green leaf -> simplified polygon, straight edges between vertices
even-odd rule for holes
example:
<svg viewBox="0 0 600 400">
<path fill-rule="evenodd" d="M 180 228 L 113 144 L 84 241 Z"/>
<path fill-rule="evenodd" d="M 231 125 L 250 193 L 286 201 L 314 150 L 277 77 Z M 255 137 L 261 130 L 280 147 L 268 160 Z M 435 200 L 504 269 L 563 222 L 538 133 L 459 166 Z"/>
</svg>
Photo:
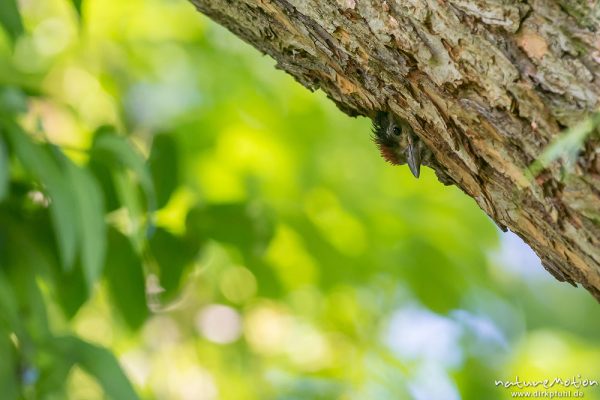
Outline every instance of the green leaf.
<svg viewBox="0 0 600 400">
<path fill-rule="evenodd" d="M 20 265 L 17 271 L 16 267 L 13 276 L 13 284 L 19 298 L 19 305 L 21 310 L 28 310 L 20 316 L 25 320 L 26 331 L 36 340 L 44 340 L 50 333 L 49 321 L 44 298 L 38 281 L 32 278 L 36 271 L 34 265 Z"/>
<path fill-rule="evenodd" d="M 29 375 L 28 380 L 34 385 L 36 393 L 43 394 L 44 398 L 54 399 L 67 398 L 66 392 L 67 386 L 65 384 L 71 371 L 77 360 L 72 351 L 65 344 L 62 337 L 56 337 L 51 335 L 42 342 L 35 343 L 33 358 L 27 363 L 23 375 Z M 26 391 L 31 392 L 32 388 Z"/>
<path fill-rule="evenodd" d="M 89 286 L 84 276 L 83 269 L 79 264 L 70 271 L 56 271 L 60 274 L 55 279 L 55 293 L 58 303 L 66 316 L 69 320 L 74 317 L 81 307 L 87 300 L 89 296 Z"/>
<path fill-rule="evenodd" d="M 567 129 L 548 146 L 538 158 L 529 168 L 528 175 L 533 178 L 550 165 L 555 160 L 562 158 L 567 169 L 571 169 L 577 157 L 579 151 L 587 138 L 600 124 L 600 112 L 596 112 L 574 126 Z"/>
<path fill-rule="evenodd" d="M 114 228 L 110 228 L 108 232 L 108 250 L 105 269 L 105 276 L 107 280 L 112 300 L 124 318 L 127 324 L 133 329 L 138 329 L 148 316 L 148 308 L 146 303 L 145 282 L 145 278 L 140 258 L 136 253 L 127 237 L 118 232 Z"/>
<path fill-rule="evenodd" d="M 209 237 L 219 241 L 235 245 L 248 255 L 259 256 L 267 247 L 274 234 L 274 224 L 272 216 L 266 208 L 260 204 L 254 202 L 250 203 L 215 204 L 196 208 L 190 211 L 186 219 L 187 230 L 192 237 L 205 238 Z"/>
<path fill-rule="evenodd" d="M 81 243 L 81 258 L 84 274 L 87 284 L 90 289 L 96 281 L 100 275 L 104 260 L 106 245 L 106 226 L 104 220 L 104 206 L 102 194 L 98 184 L 93 177 L 88 171 L 76 166 L 69 161 L 65 160 L 68 164 L 68 170 L 72 188 L 77 202 L 78 222 L 79 232 Z"/>
<path fill-rule="evenodd" d="M 18 126 L 12 124 L 7 131 L 7 135 L 14 149 L 16 155 L 26 169 L 39 181 L 44 184 L 51 199 L 50 210 L 57 239 L 63 267 L 67 270 L 71 269 L 74 264 L 78 242 L 77 231 L 77 225 L 73 223 L 72 213 L 76 206 L 76 202 L 72 194 L 71 189 L 55 157 L 48 147 L 34 144 Z"/>
<path fill-rule="evenodd" d="M 102 178 L 104 183 L 107 173 L 111 175 L 113 191 L 106 192 L 107 196 L 114 193 L 122 205 L 126 207 L 129 213 L 132 234 L 137 251 L 141 252 L 143 240 L 146 236 L 146 227 L 151 221 L 150 214 L 155 210 L 156 199 L 151 174 L 145 161 L 139 152 L 135 150 L 126 138 L 117 135 L 111 127 L 102 127 L 96 133 L 91 151 L 92 167 L 95 173 Z M 143 201 L 141 197 L 140 186 L 145 195 L 147 208 L 145 212 Z M 109 197 L 109 202 L 113 201 Z"/>
<path fill-rule="evenodd" d="M 128 212 L 130 219 L 130 236 L 131 236 L 137 252 L 141 253 L 143 242 L 145 238 L 145 231 L 142 222 L 143 213 L 142 208 L 141 194 L 138 187 L 132 183 L 126 171 L 120 170 L 114 170 L 112 174 L 115 190 L 119 199 Z"/>
<path fill-rule="evenodd" d="M 9 163 L 9 156 L 3 139 L 0 135 L 0 202 L 8 195 L 9 189 L 10 176 Z"/>
<path fill-rule="evenodd" d="M 76 337 L 69 336 L 55 339 L 56 344 L 61 348 L 66 357 L 74 359 L 81 368 L 96 379 L 103 389 L 108 398 L 122 400 L 134 400 L 139 398 L 117 360 L 107 349 L 86 342 Z"/>
<path fill-rule="evenodd" d="M 25 333 L 38 338 L 45 338 L 49 332 L 48 321 L 46 314 L 46 305 L 39 286 L 39 281 L 34 277 L 42 277 L 49 268 L 49 258 L 45 243 L 38 243 L 36 236 L 38 227 L 33 223 L 9 214 L 0 213 L 0 250 L 2 254 L 0 261 L 2 268 L 0 275 L 0 306 L 4 318 L 0 318 L 0 325 L 5 324 L 20 337 Z"/>
<path fill-rule="evenodd" d="M 18 398 L 18 362 L 16 357 L 14 345 L 10 339 L 10 334 L 20 334 L 23 330 L 19 316 L 19 307 L 16 300 L 16 296 L 10 283 L 0 269 L 0 361 L 0 387 L 2 390 L 2 398 L 10 399 L 14 399 Z M 0 266 L 4 267 L 1 262 Z"/>
<path fill-rule="evenodd" d="M 24 29 L 23 25 L 17 4 L 17 0 L 2 0 L 0 3 L 0 23 L 8 35 L 10 39 L 14 42 L 18 37 L 24 33 Z"/>
<path fill-rule="evenodd" d="M 19 395 L 18 372 L 18 363 L 15 352 L 14 346 L 10 338 L 10 332 L 0 329 L 0 360 L 3 360 L 0 363 L 0 388 L 2 388 L 2 398 L 8 400 L 17 399 Z"/>
<path fill-rule="evenodd" d="M 158 227 L 151 237 L 149 243 L 149 248 L 160 269 L 159 275 L 160 285 L 166 291 L 162 294 L 168 299 L 174 295 L 179 288 L 182 276 L 187 266 L 191 264 L 198 250 L 198 245 L 191 243 L 184 238 L 176 236 Z"/>
<path fill-rule="evenodd" d="M 44 347 L 37 346 L 36 351 L 37 360 L 35 367 L 31 366 L 26 370 L 25 374 L 31 375 L 28 379 L 35 381 L 35 391 L 46 396 L 43 398 L 54 399 L 64 399 L 68 398 L 66 392 L 69 388 L 65 384 L 72 369 L 75 364 L 75 360 L 70 357 L 65 355 L 63 351 L 57 351 L 52 344 L 44 343 Z"/>
<path fill-rule="evenodd" d="M 79 16 L 81 17 L 82 13 L 82 6 L 83 0 L 72 0 L 73 5 Z"/>
<path fill-rule="evenodd" d="M 94 176 L 100 185 L 104 200 L 106 211 L 109 212 L 116 210 L 121 207 L 118 196 L 116 192 L 115 186 L 113 181 L 112 172 L 109 166 L 105 165 L 102 161 L 95 158 L 95 154 L 92 154 L 89 160 L 87 167 Z"/>
<path fill-rule="evenodd" d="M 4 275 L 0 270 L 0 308 L 3 312 L 0 312 L 0 328 L 1 328 L 7 331 L 20 331 L 21 323 L 18 312 L 18 306 L 14 292 L 12 287 Z"/>
<path fill-rule="evenodd" d="M 176 188 L 179 182 L 178 155 L 176 142 L 171 135 L 166 134 L 155 135 L 148 161 L 156 194 L 157 203 L 157 207 L 161 208 L 166 205 L 171 195 Z"/>
<path fill-rule="evenodd" d="M 98 157 L 110 165 L 116 162 L 129 169 L 135 174 L 139 182 L 147 197 L 149 211 L 154 211 L 156 202 L 155 193 L 151 175 L 143 157 L 139 152 L 135 150 L 126 138 L 118 135 L 109 127 L 104 127 L 99 129 L 95 137 L 92 151 Z"/>
<path fill-rule="evenodd" d="M 7 210 L 0 208 L 0 267 L 3 263 L 7 268 L 21 261 L 31 265 L 35 265 L 36 274 L 41 277 L 48 278 L 47 282 L 53 282 L 49 286 L 62 310 L 70 320 L 88 298 L 88 289 L 84 280 L 81 262 L 77 262 L 73 268 L 67 271 L 62 268 L 58 253 L 49 210 L 43 208 L 27 214 L 27 217 L 15 221 L 14 209 L 6 206 Z M 0 284 L 0 297 L 7 292 Z M 24 201 L 27 193 L 22 193 L 19 200 Z"/>
<path fill-rule="evenodd" d="M 0 87 L 0 115 L 12 117 L 15 115 L 27 112 L 28 108 L 28 97 L 21 88 L 13 86 Z"/>
</svg>

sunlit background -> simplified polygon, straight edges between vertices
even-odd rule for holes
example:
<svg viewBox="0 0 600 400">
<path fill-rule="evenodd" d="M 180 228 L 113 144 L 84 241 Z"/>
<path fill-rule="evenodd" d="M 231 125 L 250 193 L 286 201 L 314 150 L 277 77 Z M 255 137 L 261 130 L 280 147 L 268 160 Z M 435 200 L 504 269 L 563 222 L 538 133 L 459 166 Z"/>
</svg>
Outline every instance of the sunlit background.
<svg viewBox="0 0 600 400">
<path fill-rule="evenodd" d="M 20 0 L 26 33 L 12 46 L 6 35 L 0 38 L 0 82 L 6 96 L 14 85 L 44 94 L 31 101 L 19 121 L 27 131 L 61 147 L 74 162 L 84 162 L 96 129 L 107 124 L 126 134 L 144 157 L 169 160 L 150 164 L 156 185 L 173 186 L 166 197 L 158 200 L 145 254 L 132 261 L 138 271 L 124 275 L 109 266 L 116 254 L 109 254 L 104 280 L 98 282 L 91 298 L 68 318 L 50 291 L 43 291 L 53 332 L 72 332 L 115 353 L 141 398 L 194 400 L 239 399 L 402 399 L 435 400 L 510 398 L 510 390 L 496 387 L 493 380 L 573 378 L 600 379 L 600 307 L 586 291 L 555 282 L 518 236 L 501 233 L 474 202 L 455 187 L 443 187 L 427 169 L 417 181 L 405 167 L 392 167 L 381 160 L 370 138 L 370 120 L 345 116 L 321 92 L 311 93 L 275 67 L 274 62 L 200 14 L 185 0 L 90 0 L 83 3 L 82 21 L 67 0 Z M 63 386 L 69 399 L 102 399 L 104 391 L 92 375 L 75 366 Z M 127 295 L 137 276 L 144 281 L 145 301 L 141 305 Z M 125 235 L 137 228 L 124 224 L 117 208 L 107 217 Z M 584 389 L 586 399 L 600 399 L 600 388 Z M 151 150 L 158 140 L 164 142 L 164 152 Z M 115 280 L 124 282 L 124 291 L 110 285 Z M 180 237 L 195 239 L 187 247 Z M 35 386 L 35 376 L 25 383 Z"/>
</svg>

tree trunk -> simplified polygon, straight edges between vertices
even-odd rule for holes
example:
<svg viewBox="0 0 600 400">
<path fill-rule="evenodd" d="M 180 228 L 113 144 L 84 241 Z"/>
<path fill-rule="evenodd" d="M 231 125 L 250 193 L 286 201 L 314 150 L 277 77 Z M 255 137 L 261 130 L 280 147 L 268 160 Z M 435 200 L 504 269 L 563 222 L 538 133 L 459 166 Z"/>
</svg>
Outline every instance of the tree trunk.
<svg viewBox="0 0 600 400">
<path fill-rule="evenodd" d="M 532 178 L 527 169 L 558 136 L 561 130 L 586 119 L 599 107 L 600 90 L 600 0 L 405 0 L 191 0 L 199 10 L 277 61 L 279 67 L 292 75 L 304 86 L 312 90 L 320 88 L 347 114 L 373 116 L 379 110 L 390 111 L 409 122 L 417 134 L 433 152 L 440 169 L 477 203 L 503 230 L 506 226 L 525 240 L 539 255 L 546 269 L 559 280 L 582 284 L 600 301 L 600 141 L 596 135 L 589 135 L 572 163 L 557 159 Z"/>
</svg>

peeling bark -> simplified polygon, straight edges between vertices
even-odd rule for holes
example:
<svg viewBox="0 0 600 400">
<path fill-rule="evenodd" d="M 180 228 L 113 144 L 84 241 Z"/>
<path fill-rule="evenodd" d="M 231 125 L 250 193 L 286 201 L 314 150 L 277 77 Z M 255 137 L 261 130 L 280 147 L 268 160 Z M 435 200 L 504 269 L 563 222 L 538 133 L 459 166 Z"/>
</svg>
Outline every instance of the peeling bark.
<svg viewBox="0 0 600 400">
<path fill-rule="evenodd" d="M 557 280 L 582 284 L 600 301 L 600 141 L 597 135 L 590 135 L 572 166 L 556 160 L 533 179 L 527 175 L 528 168 L 565 127 L 572 126 L 598 109 L 600 92 L 600 0 L 474 0 L 191 0 L 199 10 L 277 61 L 277 66 L 291 74 L 303 85 L 312 90 L 320 88 L 347 114 L 373 116 L 379 110 L 389 110 L 408 121 L 419 136 L 433 152 L 441 169 L 500 226 L 508 228 L 523 238 L 539 255 L 545 267 Z"/>
</svg>

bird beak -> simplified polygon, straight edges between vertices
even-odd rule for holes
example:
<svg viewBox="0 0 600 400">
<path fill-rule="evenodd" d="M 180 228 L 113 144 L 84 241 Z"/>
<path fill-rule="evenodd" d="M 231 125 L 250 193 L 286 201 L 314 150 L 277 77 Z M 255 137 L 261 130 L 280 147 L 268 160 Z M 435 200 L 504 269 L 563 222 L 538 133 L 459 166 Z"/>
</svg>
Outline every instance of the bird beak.
<svg viewBox="0 0 600 400">
<path fill-rule="evenodd" d="M 409 143 L 407 149 L 407 163 L 413 175 L 418 179 L 420 175 L 420 169 L 421 161 L 419 152 L 415 142 L 412 138 L 409 138 Z"/>
</svg>

